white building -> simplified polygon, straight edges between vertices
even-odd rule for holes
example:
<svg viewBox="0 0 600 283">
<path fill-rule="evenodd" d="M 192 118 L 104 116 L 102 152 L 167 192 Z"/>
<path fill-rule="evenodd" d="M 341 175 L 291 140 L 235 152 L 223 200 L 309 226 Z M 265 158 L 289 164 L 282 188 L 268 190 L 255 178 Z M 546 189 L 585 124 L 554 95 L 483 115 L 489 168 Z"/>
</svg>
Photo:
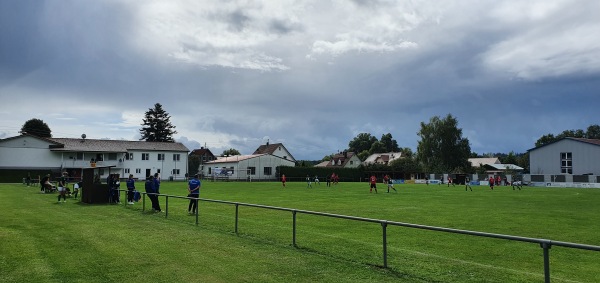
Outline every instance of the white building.
<svg viewBox="0 0 600 283">
<path fill-rule="evenodd" d="M 393 161 L 402 157 L 402 153 L 400 152 L 389 152 L 387 153 L 376 153 L 371 155 L 365 159 L 366 160 L 361 163 L 365 165 L 372 164 L 381 164 L 388 165 Z"/>
<path fill-rule="evenodd" d="M 538 147 L 529 150 L 530 170 L 530 174 L 553 174 L 558 175 L 562 174 L 573 175 L 582 175 L 586 174 L 595 175 L 600 175 L 600 140 L 596 139 L 590 139 L 566 137 L 557 141 Z"/>
<path fill-rule="evenodd" d="M 98 166 L 114 166 L 109 173 L 118 174 L 123 177 L 133 174 L 135 178 L 143 179 L 151 174 L 160 173 L 162 179 L 173 178 L 182 180 L 187 173 L 188 155 L 189 150 L 181 143 L 110 140 L 60 138 L 43 138 L 27 134 L 0 140 L 0 169 L 34 170 L 67 171 L 70 177 L 81 177 L 81 168 L 89 168 L 94 164 Z M 103 169 L 98 169 L 100 177 L 108 176 L 108 172 Z"/>
<path fill-rule="evenodd" d="M 355 168 L 360 166 L 361 162 L 357 155 L 353 152 L 344 152 L 333 155 L 331 160 L 317 164 L 315 167 L 338 168 Z"/>
<path fill-rule="evenodd" d="M 279 176 L 276 175 L 276 168 L 279 166 L 295 166 L 295 162 L 289 159 L 269 154 L 255 154 L 251 155 L 241 155 L 219 158 L 214 161 L 203 163 L 203 170 L 199 170 L 205 176 L 209 178 L 236 180 L 267 180 L 278 179 Z"/>
</svg>

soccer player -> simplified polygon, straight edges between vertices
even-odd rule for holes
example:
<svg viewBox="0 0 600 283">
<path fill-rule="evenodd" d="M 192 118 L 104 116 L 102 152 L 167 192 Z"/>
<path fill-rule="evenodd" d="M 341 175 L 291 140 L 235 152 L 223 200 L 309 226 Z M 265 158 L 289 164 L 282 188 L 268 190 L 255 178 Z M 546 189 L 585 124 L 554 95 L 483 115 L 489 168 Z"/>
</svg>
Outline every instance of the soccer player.
<svg viewBox="0 0 600 283">
<path fill-rule="evenodd" d="M 385 179 L 388 181 L 386 181 L 387 185 L 387 190 L 388 194 L 390 192 L 390 188 L 394 190 L 397 194 L 397 190 L 394 188 L 393 184 L 393 180 L 388 176 L 390 175 L 385 175 Z"/>
<path fill-rule="evenodd" d="M 470 179 L 467 175 L 465 178 L 465 190 L 466 192 L 468 187 L 472 192 L 472 188 L 470 184 Z"/>
<path fill-rule="evenodd" d="M 516 186 L 517 189 L 518 187 L 518 190 L 521 190 L 522 186 L 522 182 L 520 181 L 513 181 L 512 183 L 512 187 L 514 191 Z"/>
<path fill-rule="evenodd" d="M 286 178 L 285 174 L 282 174 L 281 180 L 282 184 L 282 185 L 285 189 L 286 185 Z"/>
<path fill-rule="evenodd" d="M 490 179 L 488 180 L 490 188 L 492 191 L 494 188 L 495 178 L 492 176 L 488 178 Z"/>
<path fill-rule="evenodd" d="M 376 181 L 377 183 L 377 177 L 376 179 L 375 175 L 372 175 L 370 178 L 370 193 L 372 193 L 373 188 L 377 194 Z"/>
<path fill-rule="evenodd" d="M 307 188 L 312 188 L 312 185 L 311 180 L 308 174 L 306 177 L 307 184 Z"/>
<path fill-rule="evenodd" d="M 318 177 L 319 176 L 315 175 L 314 180 L 314 182 L 320 186 L 320 182 Z"/>
<path fill-rule="evenodd" d="M 452 184 L 454 188 L 455 184 L 454 185 L 453 180 L 451 176 L 449 174 L 448 178 L 448 182 L 447 186 L 449 187 L 451 183 Z"/>
</svg>

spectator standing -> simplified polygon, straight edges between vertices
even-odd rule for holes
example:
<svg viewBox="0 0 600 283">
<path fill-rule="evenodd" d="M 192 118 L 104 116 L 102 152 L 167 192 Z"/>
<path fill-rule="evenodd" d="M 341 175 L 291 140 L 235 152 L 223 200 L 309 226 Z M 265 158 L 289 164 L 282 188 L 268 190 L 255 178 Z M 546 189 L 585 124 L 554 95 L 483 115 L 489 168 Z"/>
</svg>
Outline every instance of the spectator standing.
<svg viewBox="0 0 600 283">
<path fill-rule="evenodd" d="M 132 205 L 133 203 L 134 205 L 134 199 L 135 183 L 135 179 L 134 179 L 132 174 L 131 173 L 126 181 L 126 186 L 128 191 L 127 198 L 128 204 Z"/>
<path fill-rule="evenodd" d="M 47 193 L 46 184 L 49 180 L 49 174 L 40 179 L 41 193 L 46 193 L 46 191 Z"/>
<path fill-rule="evenodd" d="M 58 187 L 57 185 L 59 194 L 58 197 L 58 202 L 60 202 L 61 197 L 63 198 L 63 202 L 66 202 L 66 190 L 67 192 L 66 183 L 66 173 L 67 172 L 63 173 L 59 180 Z"/>
<path fill-rule="evenodd" d="M 188 197 L 191 197 L 190 201 L 188 207 L 188 214 L 196 214 L 198 210 L 198 201 L 201 185 L 201 183 L 199 179 L 197 174 L 193 176 L 193 177 L 188 183 Z M 285 175 L 283 175 L 282 178 L 285 178 Z"/>
<path fill-rule="evenodd" d="M 145 184 L 145 190 L 152 204 L 152 207 L 155 212 L 160 212 L 161 210 L 158 198 L 155 187 L 154 176 L 150 175 L 147 180 Z"/>
</svg>

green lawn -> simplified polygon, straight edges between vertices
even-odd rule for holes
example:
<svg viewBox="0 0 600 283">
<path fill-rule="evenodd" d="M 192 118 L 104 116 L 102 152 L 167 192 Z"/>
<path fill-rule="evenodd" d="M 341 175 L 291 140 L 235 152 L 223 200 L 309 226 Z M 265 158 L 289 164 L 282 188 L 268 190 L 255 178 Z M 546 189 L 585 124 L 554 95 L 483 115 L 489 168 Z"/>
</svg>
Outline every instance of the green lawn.
<svg viewBox="0 0 600 283">
<path fill-rule="evenodd" d="M 235 205 L 200 202 L 200 224 L 195 226 L 195 217 L 187 215 L 187 199 L 169 198 L 168 218 L 162 213 L 141 212 L 142 202 L 132 205 L 87 205 L 70 198 L 66 203 L 56 203 L 56 194 L 40 194 L 38 189 L 17 184 L 1 184 L 0 189 L 0 282 L 342 282 L 543 282 L 543 266 L 542 249 L 536 244 L 523 243 L 391 226 L 387 230 L 389 269 L 382 268 L 382 229 L 380 224 L 302 214 L 297 215 L 297 248 L 292 247 L 292 212 L 239 206 L 239 235 L 235 234 Z M 462 186 L 450 187 L 434 185 L 396 185 L 398 193 L 386 193 L 381 184 L 378 194 L 369 193 L 367 183 L 342 183 L 329 189 L 323 183 L 308 190 L 304 182 L 289 182 L 284 190 L 279 183 L 203 182 L 201 197 L 205 198 L 266 205 L 420 224 L 596 245 L 600 245 L 600 234 L 597 226 L 600 221 L 600 190 L 586 189 L 530 188 L 515 192 L 509 187 L 500 187 L 492 191 L 485 187 L 475 187 L 473 192 L 465 192 Z M 550 251 L 552 282 L 600 282 L 600 253 L 554 246 Z M 160 193 L 183 196 L 187 192 L 185 182 L 163 182 Z M 165 197 L 160 197 L 161 205 L 165 210 Z"/>
</svg>

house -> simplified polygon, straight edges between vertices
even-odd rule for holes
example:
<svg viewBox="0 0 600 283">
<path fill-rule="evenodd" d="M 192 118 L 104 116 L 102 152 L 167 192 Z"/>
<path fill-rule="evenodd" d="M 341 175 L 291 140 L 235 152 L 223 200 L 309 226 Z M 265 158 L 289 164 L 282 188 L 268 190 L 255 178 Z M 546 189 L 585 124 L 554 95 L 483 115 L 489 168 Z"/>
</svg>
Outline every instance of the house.
<svg viewBox="0 0 600 283">
<path fill-rule="evenodd" d="M 481 168 L 485 169 L 485 173 L 492 174 L 506 174 L 507 172 L 514 173 L 522 172 L 525 168 L 512 164 L 502 164 L 499 159 L 500 158 L 494 157 L 490 157 L 488 158 L 469 158 L 468 161 L 472 167 L 477 168 Z"/>
<path fill-rule="evenodd" d="M 200 167 L 198 172 L 202 173 L 204 164 L 207 162 L 214 161 L 212 160 L 217 160 L 217 158 L 208 148 L 202 147 L 200 149 L 196 149 L 191 152 L 189 156 L 198 156 L 200 163 Z"/>
<path fill-rule="evenodd" d="M 477 168 L 481 167 L 485 165 L 494 164 L 501 164 L 500 159 L 496 157 L 493 157 L 489 158 L 469 158 L 468 161 L 471 165 L 472 167 Z"/>
<path fill-rule="evenodd" d="M 181 143 L 135 141 L 119 140 L 56 138 L 44 138 L 26 134 L 0 140 L 0 169 L 35 170 L 46 170 L 56 172 L 67 171 L 70 177 L 80 178 L 82 174 L 81 168 L 100 167 L 97 173 L 101 177 L 108 177 L 109 171 L 104 169 L 109 168 L 111 174 L 119 174 L 122 178 L 131 174 L 136 178 L 142 179 L 154 173 L 160 173 L 162 178 L 183 179 L 187 173 L 188 155 L 189 150 Z"/>
<path fill-rule="evenodd" d="M 333 155 L 332 159 L 326 163 L 322 162 L 314 166 L 316 167 L 337 168 L 355 168 L 360 166 L 361 162 L 357 155 L 352 152 L 348 152 L 344 151 L 344 152 Z"/>
<path fill-rule="evenodd" d="M 373 154 L 368 157 L 362 163 L 366 165 L 369 164 L 382 164 L 387 165 L 394 160 L 398 159 L 402 157 L 402 153 L 400 152 L 390 152 L 386 153 L 379 153 Z"/>
<path fill-rule="evenodd" d="M 296 161 L 289 151 L 285 148 L 282 143 L 271 144 L 268 142 L 264 145 L 262 145 L 257 148 L 253 154 L 253 155 L 262 154 L 267 154 L 279 157 L 294 162 Z"/>
<path fill-rule="evenodd" d="M 569 175 L 600 175 L 600 139 L 591 139 L 566 137 L 554 142 L 528 150 L 530 162 L 530 174 L 558 175 L 560 174 Z"/>
<path fill-rule="evenodd" d="M 506 174 L 507 172 L 516 173 L 522 172 L 525 169 L 521 167 L 513 164 L 485 164 L 481 167 L 484 167 L 486 169 L 486 173 L 491 174 Z"/>
<path fill-rule="evenodd" d="M 287 154 L 288 158 L 265 153 L 265 154 L 240 155 L 224 157 L 205 163 L 201 171 L 204 176 L 212 176 L 212 178 L 218 179 L 223 178 L 231 180 L 268 180 L 279 179 L 276 175 L 276 168 L 280 166 L 295 166 L 295 161 Z"/>
<path fill-rule="evenodd" d="M 191 152 L 190 151 L 190 155 L 197 155 L 202 163 L 212 161 L 217 159 L 217 157 L 207 148 L 201 147 L 200 149 L 196 149 Z"/>
</svg>

